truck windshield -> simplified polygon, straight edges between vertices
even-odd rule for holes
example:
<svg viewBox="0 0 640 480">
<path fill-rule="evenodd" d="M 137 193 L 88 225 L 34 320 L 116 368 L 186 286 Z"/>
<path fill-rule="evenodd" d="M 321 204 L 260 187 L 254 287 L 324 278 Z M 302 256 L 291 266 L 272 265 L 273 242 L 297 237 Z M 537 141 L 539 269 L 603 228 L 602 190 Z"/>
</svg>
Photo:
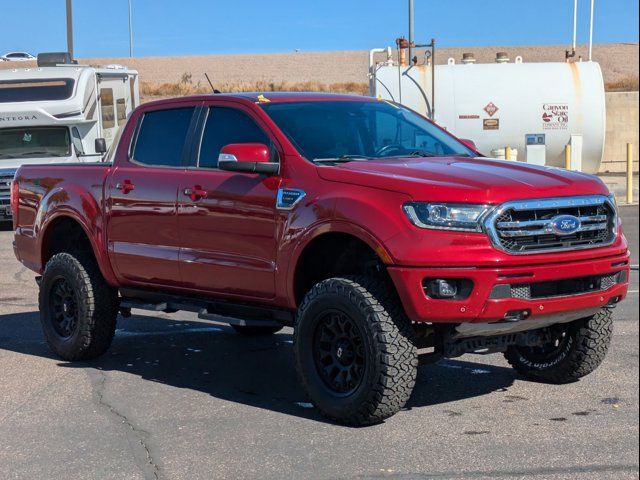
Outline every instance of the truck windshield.
<svg viewBox="0 0 640 480">
<path fill-rule="evenodd" d="M 21 158 L 62 157 L 69 156 L 71 152 L 69 131 L 67 127 L 22 127 L 14 128 L 0 129 L 0 160 L 10 158 Z"/>
<path fill-rule="evenodd" d="M 353 101 L 305 101 L 301 102 L 263 104 L 262 107 L 288 138 L 307 159 L 320 163 L 324 162 L 361 161 L 373 159 L 413 156 L 424 157 L 447 156 L 476 156 L 474 152 L 418 114 L 401 106 L 384 101 L 373 102 Z"/>
</svg>

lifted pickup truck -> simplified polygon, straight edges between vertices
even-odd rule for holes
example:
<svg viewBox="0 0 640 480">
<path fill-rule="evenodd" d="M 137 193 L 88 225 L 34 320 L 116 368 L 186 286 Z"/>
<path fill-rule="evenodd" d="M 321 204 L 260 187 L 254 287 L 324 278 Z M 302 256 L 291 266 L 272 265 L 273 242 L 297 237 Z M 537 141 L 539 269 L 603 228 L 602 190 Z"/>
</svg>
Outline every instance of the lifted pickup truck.
<svg viewBox="0 0 640 480">
<path fill-rule="evenodd" d="M 409 398 L 416 380 L 419 349 L 429 361 L 475 353 L 503 352 L 510 364 L 523 376 L 543 382 L 568 383 L 590 373 L 602 362 L 612 336 L 612 308 L 626 296 L 629 276 L 629 254 L 613 198 L 599 178 L 579 173 L 482 158 L 469 141 L 460 141 L 416 113 L 389 102 L 347 95 L 285 94 L 204 95 L 145 104 L 134 111 L 103 164 L 20 167 L 12 187 L 16 255 L 23 264 L 39 274 L 41 324 L 50 347 L 65 360 L 92 359 L 106 352 L 114 336 L 117 314 L 129 315 L 133 307 L 167 312 L 193 310 L 202 317 L 227 322 L 243 335 L 273 334 L 286 325 L 294 326 L 294 357 L 301 382 L 317 408 L 329 417 L 355 426 L 379 422 L 397 412 Z"/>
</svg>

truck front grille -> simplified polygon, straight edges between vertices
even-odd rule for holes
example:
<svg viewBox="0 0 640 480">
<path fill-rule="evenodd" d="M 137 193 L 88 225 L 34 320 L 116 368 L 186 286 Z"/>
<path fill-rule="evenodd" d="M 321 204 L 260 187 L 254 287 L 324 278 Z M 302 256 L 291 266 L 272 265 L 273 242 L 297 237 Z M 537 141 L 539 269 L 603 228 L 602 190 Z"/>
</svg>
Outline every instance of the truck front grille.
<svg viewBox="0 0 640 480">
<path fill-rule="evenodd" d="M 5 203 L 7 204 L 10 197 L 10 187 L 14 177 L 15 172 L 8 172 L 4 171 L 4 172 L 0 171 L 0 204 L 4 204 L 1 202 L 4 200 L 8 201 Z"/>
<path fill-rule="evenodd" d="M 11 182 L 13 181 L 15 173 L 14 171 L 0 170 L 0 221 L 5 221 L 12 218 L 10 204 Z"/>
<path fill-rule="evenodd" d="M 615 206 L 609 198 L 604 196 L 585 196 L 525 201 L 509 202 L 498 208 L 487 220 L 485 226 L 495 246 L 511 254 L 529 254 L 593 248 L 609 245 L 615 240 L 617 228 L 617 216 Z M 575 224 L 575 231 L 559 232 L 557 226 L 563 219 L 568 219 Z"/>
</svg>

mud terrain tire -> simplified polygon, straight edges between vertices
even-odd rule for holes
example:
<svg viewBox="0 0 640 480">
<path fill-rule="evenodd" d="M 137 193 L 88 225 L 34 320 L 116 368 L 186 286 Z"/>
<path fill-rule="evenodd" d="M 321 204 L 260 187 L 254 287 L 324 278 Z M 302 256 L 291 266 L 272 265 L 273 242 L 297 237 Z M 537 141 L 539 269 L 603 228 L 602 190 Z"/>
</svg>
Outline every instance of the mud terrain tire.
<svg viewBox="0 0 640 480">
<path fill-rule="evenodd" d="M 560 326 L 555 326 L 556 342 L 540 348 L 536 347 L 510 347 L 505 354 L 505 358 L 518 373 L 533 380 L 549 383 L 560 384 L 573 382 L 593 372 L 602 362 L 607 352 L 611 341 L 613 329 L 612 309 L 602 309 L 596 315 Z"/>
<path fill-rule="evenodd" d="M 90 255 L 82 254 L 60 253 L 52 257 L 46 265 L 45 270 L 40 286 L 39 298 L 40 318 L 46 341 L 54 352 L 64 360 L 73 361 L 94 359 L 105 353 L 111 344 L 115 331 L 119 303 L 117 291 L 106 283 L 95 261 Z"/>
<path fill-rule="evenodd" d="M 306 393 L 320 412 L 329 418 L 349 425 L 360 426 L 378 423 L 398 412 L 405 405 L 411 394 L 416 381 L 418 358 L 411 325 L 402 308 L 394 290 L 388 283 L 374 278 L 355 276 L 329 279 L 316 284 L 306 295 L 299 308 L 294 334 L 294 349 L 298 374 Z"/>
</svg>

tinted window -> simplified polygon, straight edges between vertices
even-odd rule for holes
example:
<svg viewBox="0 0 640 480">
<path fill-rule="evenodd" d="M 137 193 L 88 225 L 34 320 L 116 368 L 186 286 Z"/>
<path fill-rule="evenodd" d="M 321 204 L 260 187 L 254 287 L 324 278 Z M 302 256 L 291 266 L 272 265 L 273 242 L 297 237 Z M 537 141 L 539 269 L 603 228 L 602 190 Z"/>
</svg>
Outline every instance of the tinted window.
<svg viewBox="0 0 640 480">
<path fill-rule="evenodd" d="M 70 79 L 35 79 L 33 80 L 6 80 L 0 81 L 0 103 L 34 101 L 57 100 L 67 99 L 72 95 L 74 86 L 74 80 Z"/>
<path fill-rule="evenodd" d="M 432 124 L 428 120 L 401 106 L 382 101 L 345 101 L 339 102 L 318 101 L 310 102 L 274 103 L 261 106 L 269 115 L 304 156 L 311 160 L 320 159 L 338 159 L 344 156 L 354 156 L 379 159 L 392 157 L 413 156 L 474 155 L 472 151 L 452 137 Z"/>
<path fill-rule="evenodd" d="M 270 146 L 271 142 L 269 138 L 263 130 L 246 114 L 236 109 L 218 107 L 210 108 L 204 131 L 200 150 L 199 167 L 215 168 L 218 162 L 218 157 L 222 148 L 228 144 L 237 143 L 262 143 Z"/>
<path fill-rule="evenodd" d="M 182 162 L 182 153 L 194 109 L 194 107 L 152 111 L 144 114 L 140 121 L 138 134 L 136 140 L 133 155 L 134 160 L 147 165 L 170 166 L 180 166 Z"/>
</svg>

